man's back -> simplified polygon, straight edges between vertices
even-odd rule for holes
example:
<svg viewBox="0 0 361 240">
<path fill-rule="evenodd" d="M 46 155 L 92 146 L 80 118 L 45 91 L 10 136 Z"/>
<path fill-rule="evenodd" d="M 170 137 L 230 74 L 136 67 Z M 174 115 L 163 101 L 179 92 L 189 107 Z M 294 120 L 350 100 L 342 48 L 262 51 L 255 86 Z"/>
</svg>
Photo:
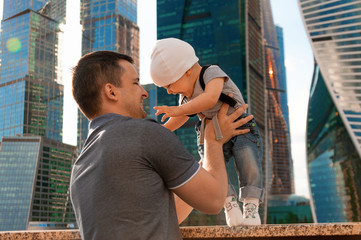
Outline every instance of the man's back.
<svg viewBox="0 0 361 240">
<path fill-rule="evenodd" d="M 181 239 L 174 202 L 173 195 L 169 188 L 174 188 L 181 184 L 195 173 L 199 167 L 190 154 L 186 151 L 173 134 L 157 123 L 149 120 L 133 119 L 116 114 L 107 114 L 94 119 L 91 123 L 91 128 L 89 136 L 79 157 L 74 166 L 71 181 L 71 196 L 81 233 L 84 239 Z M 170 146 L 164 146 L 165 142 Z"/>
</svg>

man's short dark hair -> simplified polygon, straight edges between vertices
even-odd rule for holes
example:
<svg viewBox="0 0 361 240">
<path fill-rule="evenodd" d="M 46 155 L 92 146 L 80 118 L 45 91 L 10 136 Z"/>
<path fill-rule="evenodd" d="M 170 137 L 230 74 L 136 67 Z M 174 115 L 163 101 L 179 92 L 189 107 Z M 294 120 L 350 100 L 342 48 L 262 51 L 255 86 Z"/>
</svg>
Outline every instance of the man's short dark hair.
<svg viewBox="0 0 361 240">
<path fill-rule="evenodd" d="M 92 52 L 85 55 L 79 60 L 77 66 L 73 67 L 72 88 L 73 96 L 83 114 L 89 119 L 93 118 L 100 110 L 100 91 L 106 83 L 110 83 L 117 87 L 121 87 L 121 77 L 124 71 L 122 67 L 119 63 L 120 60 L 125 60 L 133 64 L 134 60 L 130 56 L 111 51 L 95 51 L 97 52 Z"/>
</svg>

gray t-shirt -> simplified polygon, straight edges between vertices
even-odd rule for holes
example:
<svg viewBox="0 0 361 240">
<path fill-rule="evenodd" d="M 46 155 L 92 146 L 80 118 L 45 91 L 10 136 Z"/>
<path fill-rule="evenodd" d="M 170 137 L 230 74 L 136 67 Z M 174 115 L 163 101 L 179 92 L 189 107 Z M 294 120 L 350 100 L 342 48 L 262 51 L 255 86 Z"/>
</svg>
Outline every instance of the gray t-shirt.
<svg viewBox="0 0 361 240">
<path fill-rule="evenodd" d="M 171 190 L 180 187 L 192 178 L 201 167 L 194 158 L 184 147 L 176 135 L 153 120 L 145 119 L 134 119 L 116 114 L 105 114 L 94 119 L 90 124 L 90 131 L 81 153 L 74 165 L 70 182 L 71 197 L 82 239 L 154 239 L 158 240 L 181 239 L 181 234 L 179 229 L 173 195 Z"/>
<path fill-rule="evenodd" d="M 203 78 L 205 85 L 215 78 L 226 78 L 223 86 L 222 93 L 227 94 L 231 93 L 233 94 L 232 98 L 237 101 L 236 107 L 239 107 L 245 104 L 244 100 L 240 91 L 233 81 L 229 77 L 218 65 L 212 65 L 206 69 L 204 73 Z M 223 103 L 220 101 L 218 101 L 215 106 L 202 112 L 202 114 L 211 119 L 217 114 L 221 107 Z M 186 101 L 190 101 L 198 96 L 204 92 L 200 84 L 199 78 L 197 80 L 194 89 L 193 94 L 190 98 L 186 98 Z M 230 106 L 228 114 L 232 113 L 235 109 Z M 184 96 L 180 95 L 180 105 L 182 104 L 181 102 Z"/>
</svg>

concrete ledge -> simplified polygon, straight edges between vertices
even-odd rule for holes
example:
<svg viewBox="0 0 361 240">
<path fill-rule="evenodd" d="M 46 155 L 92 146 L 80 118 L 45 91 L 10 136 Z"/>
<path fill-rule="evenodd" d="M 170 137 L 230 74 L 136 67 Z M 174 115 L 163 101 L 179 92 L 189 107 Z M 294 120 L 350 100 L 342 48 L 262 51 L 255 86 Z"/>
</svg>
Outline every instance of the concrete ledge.
<svg viewBox="0 0 361 240">
<path fill-rule="evenodd" d="M 232 227 L 232 228 L 225 226 L 210 226 L 205 227 L 201 226 L 193 227 L 181 227 L 184 240 L 185 239 L 250 239 L 254 240 L 269 239 L 338 239 L 342 240 L 361 239 L 361 223 L 333 223 L 331 224 L 286 224 L 272 225 L 250 226 Z"/>
<path fill-rule="evenodd" d="M 20 231 L 4 232 L 0 232 L 0 240 L 81 240 L 81 238 L 78 230 L 51 230 L 45 231 L 39 230 L 35 230 L 29 231 L 31 230 L 27 231 Z"/>
<path fill-rule="evenodd" d="M 226 226 L 207 226 L 185 227 L 181 227 L 182 234 L 184 239 L 219 239 L 249 239 L 253 240 L 280 239 L 284 240 L 287 239 L 308 239 L 316 239 L 318 240 L 323 239 L 332 240 L 336 239 L 349 240 L 361 239 L 361 223 L 332 223 L 330 224 L 292 224 L 272 225 L 248 226 L 234 227 L 230 228 Z M 26 240 L 56 240 L 60 239 L 65 240 L 81 240 L 78 230 L 50 230 L 48 231 L 30 231 L 8 232 L 0 232 L 0 240 L 13 240 L 17 239 Z"/>
</svg>

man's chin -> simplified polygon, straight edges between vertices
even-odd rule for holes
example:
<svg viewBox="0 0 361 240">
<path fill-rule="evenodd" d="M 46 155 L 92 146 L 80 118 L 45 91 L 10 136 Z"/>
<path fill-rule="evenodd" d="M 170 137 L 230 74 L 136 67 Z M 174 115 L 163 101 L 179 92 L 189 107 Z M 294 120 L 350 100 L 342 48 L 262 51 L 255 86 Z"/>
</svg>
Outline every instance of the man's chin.
<svg viewBox="0 0 361 240">
<path fill-rule="evenodd" d="M 147 117 L 147 113 L 146 112 L 142 110 L 142 111 L 137 118 L 141 119 L 145 119 Z"/>
</svg>

